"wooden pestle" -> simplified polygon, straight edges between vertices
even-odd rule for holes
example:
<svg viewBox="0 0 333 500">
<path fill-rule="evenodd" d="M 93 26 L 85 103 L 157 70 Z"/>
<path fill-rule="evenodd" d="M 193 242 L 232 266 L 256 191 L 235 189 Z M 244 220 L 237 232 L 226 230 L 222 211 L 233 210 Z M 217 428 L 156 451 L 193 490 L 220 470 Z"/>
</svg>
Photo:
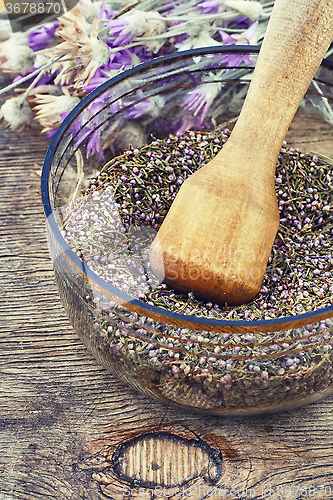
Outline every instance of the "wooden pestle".
<svg viewBox="0 0 333 500">
<path fill-rule="evenodd" d="M 150 260 L 154 272 L 163 277 L 165 282 L 183 292 L 193 291 L 197 297 L 214 303 L 236 305 L 250 301 L 259 291 L 279 224 L 279 215 L 274 182 L 276 164 L 282 143 L 291 121 L 333 38 L 333 0 L 276 0 L 245 102 L 231 136 L 219 154 L 206 165 L 187 179 L 181 187 L 150 249 Z"/>
</svg>

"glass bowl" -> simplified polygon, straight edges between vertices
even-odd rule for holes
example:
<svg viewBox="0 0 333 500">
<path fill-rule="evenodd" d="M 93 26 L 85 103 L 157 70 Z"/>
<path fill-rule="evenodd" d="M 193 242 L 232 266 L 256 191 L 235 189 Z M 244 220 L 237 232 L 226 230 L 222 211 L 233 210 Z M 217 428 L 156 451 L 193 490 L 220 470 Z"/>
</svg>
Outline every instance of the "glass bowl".
<svg viewBox="0 0 333 500">
<path fill-rule="evenodd" d="M 66 118 L 54 137 L 46 156 L 42 176 L 42 199 L 45 212 L 49 247 L 61 299 L 73 327 L 88 349 L 108 370 L 137 389 L 166 403 L 192 410 L 220 415 L 247 415 L 285 410 L 315 401 L 332 391 L 333 383 L 332 356 L 332 286 L 326 287 L 324 306 L 308 307 L 301 305 L 288 315 L 265 315 L 265 304 L 261 303 L 258 320 L 244 313 L 241 319 L 233 319 L 232 310 L 208 303 L 199 305 L 191 294 L 180 299 L 178 293 L 168 290 L 169 300 L 162 299 L 167 286 L 149 268 L 149 244 L 158 229 L 159 217 L 157 200 L 163 198 L 165 182 L 169 182 L 169 195 L 183 182 L 168 166 L 168 155 L 155 149 L 171 141 L 180 168 L 191 166 L 189 144 L 195 143 L 199 152 L 205 151 L 210 130 L 215 134 L 211 153 L 226 138 L 241 108 L 251 77 L 259 49 L 251 46 L 225 46 L 190 50 L 155 59 L 124 72 L 102 85 L 82 100 Z M 309 132 L 324 139 L 315 143 L 312 172 L 324 171 L 316 161 L 329 155 L 332 146 L 332 63 L 324 60 L 296 115 L 306 126 L 299 130 L 293 121 L 290 130 L 297 130 L 295 165 L 308 145 Z M 139 197 L 138 190 L 145 176 L 155 189 L 154 198 Z M 151 163 L 141 159 L 142 147 L 149 143 Z M 111 164 L 113 179 L 102 177 Z M 329 263 L 325 275 L 329 284 L 332 269 Z M 331 193 L 330 180 L 324 182 L 324 191 Z M 192 130 L 184 141 L 180 135 L 187 130 Z M 164 178 L 155 169 L 162 164 Z M 141 170 L 133 166 L 139 159 L 142 164 Z M 122 203 L 115 195 L 122 191 Z M 331 247 L 328 243 L 327 255 L 330 260 Z"/>
</svg>

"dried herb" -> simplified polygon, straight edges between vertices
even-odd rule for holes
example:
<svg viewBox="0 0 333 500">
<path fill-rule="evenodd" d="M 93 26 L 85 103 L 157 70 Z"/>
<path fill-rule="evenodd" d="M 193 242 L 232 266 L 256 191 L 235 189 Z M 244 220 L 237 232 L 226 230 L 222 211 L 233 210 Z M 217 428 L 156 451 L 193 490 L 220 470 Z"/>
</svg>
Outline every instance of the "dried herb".
<svg viewBox="0 0 333 500">
<path fill-rule="evenodd" d="M 331 213 L 333 198 L 332 167 L 326 160 L 283 147 L 276 167 L 276 189 L 280 212 L 280 225 L 260 292 L 254 300 L 242 306 L 224 307 L 196 300 L 194 293 L 182 294 L 162 283 L 151 273 L 148 255 L 149 247 L 179 188 L 186 178 L 216 155 L 228 138 L 229 130 L 216 133 L 190 132 L 181 137 L 170 136 L 164 140 L 157 140 L 139 150 L 131 148 L 105 165 L 78 199 L 63 209 L 63 235 L 68 244 L 96 274 L 126 292 L 158 307 L 201 317 L 235 320 L 259 320 L 293 315 L 331 305 L 333 288 L 332 268 L 333 224 Z M 285 408 L 312 398 L 319 392 L 330 387 L 333 381 L 331 332 L 333 324 L 331 319 L 284 331 L 263 333 L 214 333 L 164 325 L 150 318 L 141 317 L 95 292 L 82 298 L 89 309 L 89 320 L 81 329 L 91 347 L 107 365 L 133 384 L 185 406 L 219 412 L 223 409 L 242 413 Z"/>
<path fill-rule="evenodd" d="M 333 297 L 332 253 L 333 237 L 333 220 L 331 214 L 333 203 L 333 185 L 331 177 L 332 166 L 314 155 L 306 155 L 296 150 L 282 148 L 276 171 L 276 187 L 280 212 L 280 225 L 260 292 L 251 303 L 241 306 L 224 308 L 196 300 L 193 294 L 182 294 L 163 284 L 159 285 L 150 270 L 148 255 L 149 245 L 161 224 L 179 188 L 186 178 L 216 155 L 228 138 L 229 130 L 219 134 L 190 132 L 182 137 L 170 136 L 165 140 L 157 140 L 139 150 L 130 149 L 104 166 L 83 195 L 68 210 L 64 223 L 66 241 L 74 251 L 78 250 L 89 267 L 106 280 L 146 302 L 175 311 L 221 319 L 268 319 L 302 313 L 330 305 Z"/>
</svg>

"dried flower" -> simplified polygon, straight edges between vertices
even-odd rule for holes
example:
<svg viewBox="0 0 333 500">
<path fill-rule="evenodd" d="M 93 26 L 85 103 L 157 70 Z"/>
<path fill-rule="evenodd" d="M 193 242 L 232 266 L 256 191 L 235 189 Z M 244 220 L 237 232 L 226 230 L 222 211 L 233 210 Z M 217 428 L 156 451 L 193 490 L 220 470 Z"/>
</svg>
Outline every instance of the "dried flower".
<svg viewBox="0 0 333 500">
<path fill-rule="evenodd" d="M 224 0 L 224 4 L 225 6 L 238 11 L 253 21 L 256 21 L 264 14 L 263 7 L 258 1 L 246 0 Z"/>
<path fill-rule="evenodd" d="M 10 23 L 8 19 L 4 20 L 5 19 L 1 19 L 0 22 L 0 42 L 4 41 L 8 39 L 12 33 L 12 31 Z"/>
<path fill-rule="evenodd" d="M 97 69 L 107 63 L 109 59 L 109 50 L 107 44 L 97 38 L 100 26 L 100 20 L 96 17 L 91 24 L 87 23 L 78 8 L 59 18 L 60 26 L 57 31 L 57 34 L 62 37 L 65 41 L 55 47 L 54 54 L 66 56 L 65 62 L 56 63 L 53 68 L 55 70 L 61 68 L 60 74 L 55 78 L 55 83 L 69 83 L 69 73 L 78 87 L 85 84 L 87 84 L 94 75 Z"/>
<path fill-rule="evenodd" d="M 1 61 L 0 68 L 2 71 L 11 73 L 16 75 L 21 74 L 25 74 L 31 71 L 34 65 L 34 61 L 35 57 L 33 50 L 29 47 L 24 45 L 19 45 L 13 50 L 8 50 L 1 52 L 0 57 Z"/>
<path fill-rule="evenodd" d="M 111 54 L 108 63 L 98 68 L 94 75 L 87 84 L 84 85 L 84 89 L 86 92 L 90 92 L 109 79 L 115 76 L 120 72 L 130 68 L 140 63 L 140 58 L 132 51 L 126 49 L 121 51 Z"/>
<path fill-rule="evenodd" d="M 19 33 L 13 33 L 9 34 L 9 38 L 4 41 L 0 43 L 0 55 L 5 54 L 9 51 L 14 50 L 19 46 L 27 46 L 29 42 L 27 34 L 25 33 L 17 32 Z"/>
<path fill-rule="evenodd" d="M 223 41 L 226 45 L 238 45 L 236 44 L 248 45 L 254 43 L 256 30 L 259 23 L 253 23 L 248 30 L 241 35 L 234 34 L 236 35 L 231 36 L 219 29 L 219 32 Z M 234 54 L 230 53 L 224 58 L 223 62 L 227 62 L 227 67 L 233 67 L 238 66 L 244 62 L 246 64 L 251 64 L 251 60 L 249 55 L 245 53 L 243 54 Z"/>
<path fill-rule="evenodd" d="M 47 23 L 38 27 L 34 30 L 28 34 L 28 38 L 29 46 L 35 51 L 41 50 L 50 45 L 55 39 L 55 32 L 59 25 L 58 23 Z"/>
<path fill-rule="evenodd" d="M 216 45 L 221 45 L 221 43 L 213 39 L 210 35 L 208 30 L 205 26 L 202 28 L 200 27 L 199 29 L 196 27 L 189 31 L 189 38 L 176 44 L 176 48 L 180 51 L 192 49 L 193 48 L 208 47 Z"/>
<path fill-rule="evenodd" d="M 192 117 L 199 117 L 199 127 L 201 126 L 206 116 L 213 101 L 221 90 L 222 84 L 221 82 L 213 82 L 199 85 L 189 92 L 188 96 L 183 103 L 183 107 L 189 111 L 191 111 Z"/>
<path fill-rule="evenodd" d="M 78 6 L 77 6 L 71 10 L 64 15 L 59 18 L 59 27 L 56 33 L 60 36 L 65 40 L 67 39 L 73 43 L 74 39 L 79 39 L 82 34 L 89 35 L 91 28 L 91 23 L 87 22 L 87 21 L 80 10 Z"/>
<path fill-rule="evenodd" d="M 34 68 L 39 68 L 50 62 L 50 53 L 37 53 L 37 54 L 35 57 L 34 64 Z"/>
<path fill-rule="evenodd" d="M 51 104 L 53 96 L 65 86 L 69 96 L 73 97 L 72 104 L 85 94 L 115 75 L 151 58 L 152 54 L 159 56 L 178 51 L 215 45 L 220 46 L 231 44 L 257 44 L 263 37 L 274 2 L 263 0 L 180 0 L 143 0 L 139 2 L 115 2 L 111 0 L 79 0 L 78 4 L 55 22 L 46 23 L 24 33 L 12 33 L 8 20 L 0 20 L 0 71 L 12 73 L 15 77 L 12 84 L 0 91 L 3 93 L 34 78 L 29 84 L 28 93 L 36 94 L 35 88 L 41 86 L 50 97 L 50 102 L 39 102 L 35 108 L 47 134 L 51 135 L 68 111 L 58 113 L 56 118 L 52 109 L 49 119 L 36 107 Z M 202 126 L 210 105 L 211 95 L 198 88 L 196 93 L 190 94 L 183 106 L 189 111 L 179 129 L 184 131 L 184 127 Z M 147 113 L 158 113 L 163 106 L 150 100 L 133 106 L 127 113 L 134 118 Z M 251 62 L 248 54 L 238 55 L 226 54 L 224 62 L 229 67 Z M 320 110 L 327 118 L 332 116 L 331 105 L 320 96 Z M 96 152 L 100 151 L 98 144 Z"/>
<path fill-rule="evenodd" d="M 78 7 L 85 19 L 90 24 L 97 15 L 98 17 L 100 13 L 104 2 L 100 1 L 83 0 L 79 0 L 78 5 Z"/>
<path fill-rule="evenodd" d="M 104 157 L 103 149 L 99 130 L 95 130 L 91 135 L 87 144 L 87 158 L 91 155 L 92 155 L 96 154 L 99 160 L 99 161 L 103 161 Z"/>
<path fill-rule="evenodd" d="M 203 14 L 212 13 L 216 13 L 220 11 L 222 7 L 224 7 L 221 1 L 219 0 L 207 0 L 198 4 L 197 7 L 201 9 L 201 13 Z"/>
<path fill-rule="evenodd" d="M 67 115 L 81 100 L 77 97 L 66 95 L 61 95 L 61 96 L 37 94 L 34 101 L 38 104 L 33 108 L 36 113 L 36 118 L 43 127 L 42 132 L 48 132 L 56 128 L 61 124 L 64 117 L 63 114 Z"/>
<path fill-rule="evenodd" d="M 34 52 L 28 45 L 28 36 L 24 33 L 14 33 L 6 40 L 0 44 L 0 69 L 5 72 L 9 72 L 16 75 L 28 73 L 33 68 Z"/>
<path fill-rule="evenodd" d="M 145 12 L 138 10 L 131 10 L 128 14 L 121 17 L 121 19 L 111 20 L 107 23 L 110 29 L 110 34 L 116 37 L 113 43 L 114 46 L 118 46 L 127 44 L 136 37 L 153 37 L 154 35 L 158 35 L 164 32 L 166 28 L 166 23 L 162 16 L 157 11 Z M 165 42 L 156 40 L 152 41 L 143 41 L 143 43 L 152 53 L 156 53 Z"/>
<path fill-rule="evenodd" d="M 138 103 L 129 108 L 127 112 L 127 117 L 131 119 L 135 119 L 145 114 L 149 114 L 151 118 L 152 117 L 157 117 L 160 111 L 164 104 L 164 97 L 157 95 L 145 100 L 142 100 Z M 142 91 L 137 92 L 138 97 L 143 97 Z"/>
<path fill-rule="evenodd" d="M 3 120 L 7 122 L 7 127 L 10 127 L 11 130 L 22 130 L 25 126 L 29 126 L 32 122 L 33 118 L 33 114 L 29 104 L 25 101 L 21 103 L 22 99 L 21 96 L 7 99 L 0 109 L 0 120 Z"/>
</svg>

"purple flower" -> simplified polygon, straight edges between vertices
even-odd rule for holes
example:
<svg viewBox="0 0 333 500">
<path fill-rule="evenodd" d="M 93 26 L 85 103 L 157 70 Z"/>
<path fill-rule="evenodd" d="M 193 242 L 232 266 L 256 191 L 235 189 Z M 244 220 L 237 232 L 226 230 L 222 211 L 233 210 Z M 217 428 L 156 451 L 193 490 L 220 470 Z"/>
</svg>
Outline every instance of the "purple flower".
<svg viewBox="0 0 333 500">
<path fill-rule="evenodd" d="M 131 119 L 135 119 L 145 114 L 149 113 L 150 105 L 149 100 L 144 100 L 134 105 L 126 111 L 127 118 Z"/>
<path fill-rule="evenodd" d="M 142 42 L 152 53 L 157 53 L 160 48 L 163 44 L 163 41 L 145 41 L 145 37 L 153 37 L 160 34 L 166 30 L 166 24 L 163 17 L 158 12 L 150 11 L 146 12 L 138 10 L 134 10 L 120 19 L 112 20 L 112 19 L 106 24 L 110 29 L 110 34 L 116 38 L 113 43 L 113 47 L 126 45 L 134 39 L 143 35 Z"/>
<path fill-rule="evenodd" d="M 100 13 L 98 16 L 101 20 L 102 21 L 110 20 L 113 17 L 114 13 L 111 7 L 108 9 L 106 9 L 105 4 L 105 0 L 103 0 L 100 7 Z"/>
<path fill-rule="evenodd" d="M 108 78 L 104 76 L 101 75 L 101 73 L 100 68 L 99 68 L 91 79 L 88 84 L 84 86 L 84 90 L 89 93 L 96 89 L 97 87 L 103 83 L 108 80 Z"/>
<path fill-rule="evenodd" d="M 46 132 L 46 135 L 48 139 L 52 139 L 57 131 L 58 129 L 59 128 L 54 128 L 56 129 L 53 129 L 49 131 Z"/>
<path fill-rule="evenodd" d="M 75 138 L 75 147 L 77 148 L 87 140 L 86 155 L 87 159 L 91 155 L 96 154 L 100 162 L 105 158 L 104 157 L 103 149 L 101 139 L 101 134 L 102 130 L 99 113 L 105 105 L 104 98 L 100 98 L 92 102 L 76 119 L 71 126 L 71 130 Z"/>
<path fill-rule="evenodd" d="M 121 46 L 127 44 L 140 33 L 135 28 L 129 20 L 123 18 L 123 19 L 110 20 L 107 24 L 110 29 L 110 35 L 115 37 L 114 43 L 113 41 L 113 46 Z"/>
<path fill-rule="evenodd" d="M 222 30 L 219 30 L 222 40 L 224 44 L 245 44 L 247 45 L 253 43 L 253 39 L 258 26 L 258 22 L 255 22 L 250 26 L 246 32 L 241 35 L 237 35 L 231 36 Z"/>
<path fill-rule="evenodd" d="M 98 129 L 94 132 L 93 132 L 88 141 L 86 153 L 87 160 L 91 154 L 92 155 L 96 154 L 99 160 L 99 161 L 103 161 L 104 159 L 103 147 L 102 146 L 100 134 L 100 129 Z"/>
<path fill-rule="evenodd" d="M 182 106 L 183 107 L 192 113 L 193 117 L 198 116 L 199 120 L 199 126 L 201 126 L 204 120 L 213 101 L 220 91 L 222 83 L 218 82 L 213 82 L 209 83 L 204 83 L 194 88 L 194 90 L 190 91 Z"/>
<path fill-rule="evenodd" d="M 228 55 L 220 61 L 222 62 L 220 63 L 226 63 L 228 68 L 232 68 L 240 65 L 244 62 L 247 65 L 251 65 L 252 61 L 249 54 L 243 53 L 245 54 L 232 54 Z M 230 70 L 228 69 L 227 68 L 226 72 Z"/>
<path fill-rule="evenodd" d="M 69 111 L 65 111 L 67 112 L 60 113 L 60 116 L 63 121 L 66 117 L 67 117 L 70 112 Z"/>
<path fill-rule="evenodd" d="M 227 45 L 232 45 L 237 44 L 238 40 L 225 32 L 223 30 L 219 30 L 220 35 L 223 43 Z"/>
<path fill-rule="evenodd" d="M 28 39 L 29 45 L 35 52 L 43 49 L 49 45 L 53 40 L 55 36 L 55 32 L 59 25 L 59 23 L 47 23 L 43 25 L 36 28 L 35 30 L 28 34 Z"/>
<path fill-rule="evenodd" d="M 253 38 L 258 25 L 258 22 L 252 24 L 248 30 L 241 36 L 236 36 L 238 35 L 231 36 L 222 30 L 219 31 L 222 41 L 225 45 L 238 45 L 236 44 L 248 45 L 253 42 Z M 222 63 L 226 63 L 228 68 L 234 67 L 238 66 L 244 62 L 245 64 L 249 65 L 253 64 L 249 54 L 243 53 L 245 54 L 229 54 L 224 57 L 221 61 Z"/>
<path fill-rule="evenodd" d="M 142 99 L 141 101 L 136 103 L 131 107 L 127 110 L 126 114 L 129 119 L 135 119 L 145 114 L 149 114 L 151 118 L 152 117 L 157 117 L 164 104 L 164 100 L 163 97 L 157 95 L 149 98 L 144 98 L 143 92 L 139 90 L 137 93 L 138 97 Z"/>
<path fill-rule="evenodd" d="M 94 75 L 91 79 L 88 84 L 83 87 L 86 92 L 90 92 L 106 81 L 115 76 L 121 71 L 128 69 L 134 65 L 140 63 L 139 57 L 134 53 L 128 49 L 120 50 L 115 53 L 111 53 L 108 63 L 104 65 L 97 69 Z"/>
<path fill-rule="evenodd" d="M 201 12 L 202 14 L 213 13 L 218 13 L 221 6 L 221 1 L 219 0 L 207 0 L 197 4 L 198 9 L 199 8 L 202 9 Z"/>
<path fill-rule="evenodd" d="M 235 25 L 234 26 L 235 29 L 241 29 L 245 30 L 249 28 L 251 21 L 247 16 L 243 16 L 243 17 L 236 18 L 234 21 Z"/>
<path fill-rule="evenodd" d="M 182 135 L 188 130 L 192 130 L 193 128 L 198 129 L 200 129 L 200 127 L 197 127 L 196 122 L 192 117 L 184 117 L 181 122 L 181 123 L 175 132 L 176 135 Z"/>
</svg>

